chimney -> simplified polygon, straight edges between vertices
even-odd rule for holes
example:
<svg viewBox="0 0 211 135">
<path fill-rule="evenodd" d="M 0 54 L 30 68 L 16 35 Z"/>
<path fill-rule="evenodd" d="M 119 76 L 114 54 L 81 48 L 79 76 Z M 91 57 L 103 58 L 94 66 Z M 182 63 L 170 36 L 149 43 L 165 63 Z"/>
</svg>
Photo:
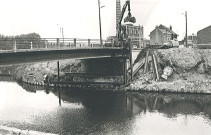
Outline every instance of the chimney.
<svg viewBox="0 0 211 135">
<path fill-rule="evenodd" d="M 172 30 L 172 26 L 170 24 L 170 30 Z"/>
<path fill-rule="evenodd" d="M 118 26 L 119 19 L 120 19 L 121 11 L 121 5 L 120 0 L 116 0 L 116 26 Z M 117 30 L 116 33 L 118 31 L 118 27 L 115 29 Z"/>
</svg>

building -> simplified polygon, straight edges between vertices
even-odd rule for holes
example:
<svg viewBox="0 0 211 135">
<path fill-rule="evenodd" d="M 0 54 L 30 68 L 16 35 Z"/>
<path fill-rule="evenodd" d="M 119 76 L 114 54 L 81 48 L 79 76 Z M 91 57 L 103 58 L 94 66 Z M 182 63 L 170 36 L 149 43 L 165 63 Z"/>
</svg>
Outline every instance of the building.
<svg viewBox="0 0 211 135">
<path fill-rule="evenodd" d="M 207 44 L 211 45 L 211 25 L 197 32 L 197 43 L 198 45 L 203 44 Z"/>
<path fill-rule="evenodd" d="M 123 29 L 126 30 L 126 35 L 127 33 L 128 38 L 131 38 L 131 41 L 134 48 L 143 48 L 143 38 L 144 34 L 143 29 L 144 31 L 143 26 L 130 24 L 123 24 Z M 116 0 L 116 27 L 117 25 L 118 26 L 119 20 L 120 22 L 121 10 L 121 4 L 120 0 Z M 116 28 L 116 34 L 118 31 L 118 27 L 117 27 Z"/>
<path fill-rule="evenodd" d="M 187 37 L 187 38 L 190 44 L 192 45 L 196 45 L 197 43 L 197 35 L 193 34 Z"/>
<path fill-rule="evenodd" d="M 155 27 L 155 29 L 151 32 L 150 33 L 150 45 L 164 45 L 164 44 L 169 42 L 170 40 L 177 39 L 178 35 L 179 34 L 177 34 L 172 30 L 172 26 L 169 27 L 169 28 L 161 24 L 161 25 Z"/>
<path fill-rule="evenodd" d="M 144 37 L 143 28 L 144 30 L 143 26 L 138 25 L 137 27 L 137 25 L 129 24 L 123 24 L 123 26 L 126 30 L 126 35 L 127 33 L 128 38 L 130 38 L 133 46 L 133 48 L 142 48 L 144 47 L 143 42 L 143 35 Z"/>
<path fill-rule="evenodd" d="M 145 48 L 149 46 L 150 46 L 150 40 L 145 38 L 144 37 L 143 42 L 144 47 L 142 48 Z"/>
<path fill-rule="evenodd" d="M 186 46 L 192 46 L 192 47 L 197 45 L 197 35 L 193 34 L 188 36 L 187 37 L 187 43 L 188 45 Z M 187 45 L 186 44 L 185 40 L 186 42 L 186 36 L 184 39 L 184 40 L 181 41 L 182 46 L 183 45 Z"/>
</svg>

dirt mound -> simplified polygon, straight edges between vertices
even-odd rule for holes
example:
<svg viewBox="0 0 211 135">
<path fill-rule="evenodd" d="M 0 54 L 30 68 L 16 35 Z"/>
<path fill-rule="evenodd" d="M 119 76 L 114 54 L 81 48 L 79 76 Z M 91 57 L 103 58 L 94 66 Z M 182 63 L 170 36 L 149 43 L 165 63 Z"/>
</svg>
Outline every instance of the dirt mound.
<svg viewBox="0 0 211 135">
<path fill-rule="evenodd" d="M 211 68 L 211 49 L 204 49 L 206 50 L 201 50 L 199 51 L 203 58 L 205 64 L 205 68 Z"/>
<path fill-rule="evenodd" d="M 159 81 L 155 81 L 156 76 L 155 75 L 155 71 L 154 71 L 152 62 L 149 62 L 148 67 L 148 71 L 147 73 L 143 73 L 143 69 L 140 70 L 136 77 L 137 79 L 131 85 L 130 89 L 141 90 L 139 89 L 150 91 L 155 89 L 155 91 L 160 91 L 165 90 L 169 91 L 190 92 L 197 92 L 210 93 L 211 91 L 211 50 L 209 49 L 204 50 L 193 48 L 172 48 L 170 49 L 160 49 L 151 51 L 151 54 L 154 54 L 156 58 L 159 76 L 160 76 L 160 78 L 163 73 L 164 68 L 168 66 L 172 68 L 173 70 L 173 74 L 166 80 L 162 78 L 161 77 Z"/>
<path fill-rule="evenodd" d="M 167 66 L 168 64 L 177 68 L 183 69 L 186 70 L 190 69 L 194 67 L 199 63 L 202 61 L 202 57 L 200 51 L 196 49 L 190 48 L 170 48 L 172 49 L 167 49 L 157 50 L 154 52 L 158 55 L 156 56 L 161 58 L 157 59 L 160 61 L 158 62 L 165 65 L 163 66 Z"/>
</svg>

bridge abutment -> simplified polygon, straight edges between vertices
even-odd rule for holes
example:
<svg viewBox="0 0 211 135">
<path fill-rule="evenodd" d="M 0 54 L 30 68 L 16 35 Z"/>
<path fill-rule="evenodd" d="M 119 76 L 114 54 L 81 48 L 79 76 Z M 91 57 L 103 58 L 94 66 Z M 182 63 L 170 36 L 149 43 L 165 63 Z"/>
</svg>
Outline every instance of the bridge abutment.
<svg viewBox="0 0 211 135">
<path fill-rule="evenodd" d="M 124 65 L 124 59 L 120 58 L 97 58 L 93 59 L 85 59 L 81 60 L 81 65 L 80 72 L 84 73 L 97 74 L 103 74 L 113 76 L 120 76 L 124 74 L 124 69 L 123 71 Z"/>
<path fill-rule="evenodd" d="M 126 61 L 124 57 L 119 58 L 115 57 L 111 57 L 109 58 L 103 58 L 85 59 L 81 60 L 81 66 L 77 73 L 66 73 L 67 77 L 74 82 L 95 83 L 103 83 L 107 84 L 108 83 L 123 84 L 125 81 L 125 61 Z"/>
</svg>

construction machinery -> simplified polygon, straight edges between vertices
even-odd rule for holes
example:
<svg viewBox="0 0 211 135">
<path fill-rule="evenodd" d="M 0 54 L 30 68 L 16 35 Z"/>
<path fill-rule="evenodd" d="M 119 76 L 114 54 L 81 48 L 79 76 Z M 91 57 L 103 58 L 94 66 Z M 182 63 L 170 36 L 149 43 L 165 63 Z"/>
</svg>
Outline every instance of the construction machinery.
<svg viewBox="0 0 211 135">
<path fill-rule="evenodd" d="M 127 38 L 126 29 L 127 28 L 123 26 L 122 23 L 123 18 L 126 10 L 128 7 L 128 15 L 125 17 L 124 22 L 124 23 L 128 22 L 133 23 L 137 22 L 136 21 L 135 17 L 132 16 L 130 10 L 131 12 L 130 5 L 130 0 L 126 0 L 125 4 L 124 4 L 121 12 L 119 21 L 117 25 L 118 30 L 117 33 L 116 45 L 119 46 L 120 46 L 124 47 L 125 45 L 125 41 Z"/>
</svg>

